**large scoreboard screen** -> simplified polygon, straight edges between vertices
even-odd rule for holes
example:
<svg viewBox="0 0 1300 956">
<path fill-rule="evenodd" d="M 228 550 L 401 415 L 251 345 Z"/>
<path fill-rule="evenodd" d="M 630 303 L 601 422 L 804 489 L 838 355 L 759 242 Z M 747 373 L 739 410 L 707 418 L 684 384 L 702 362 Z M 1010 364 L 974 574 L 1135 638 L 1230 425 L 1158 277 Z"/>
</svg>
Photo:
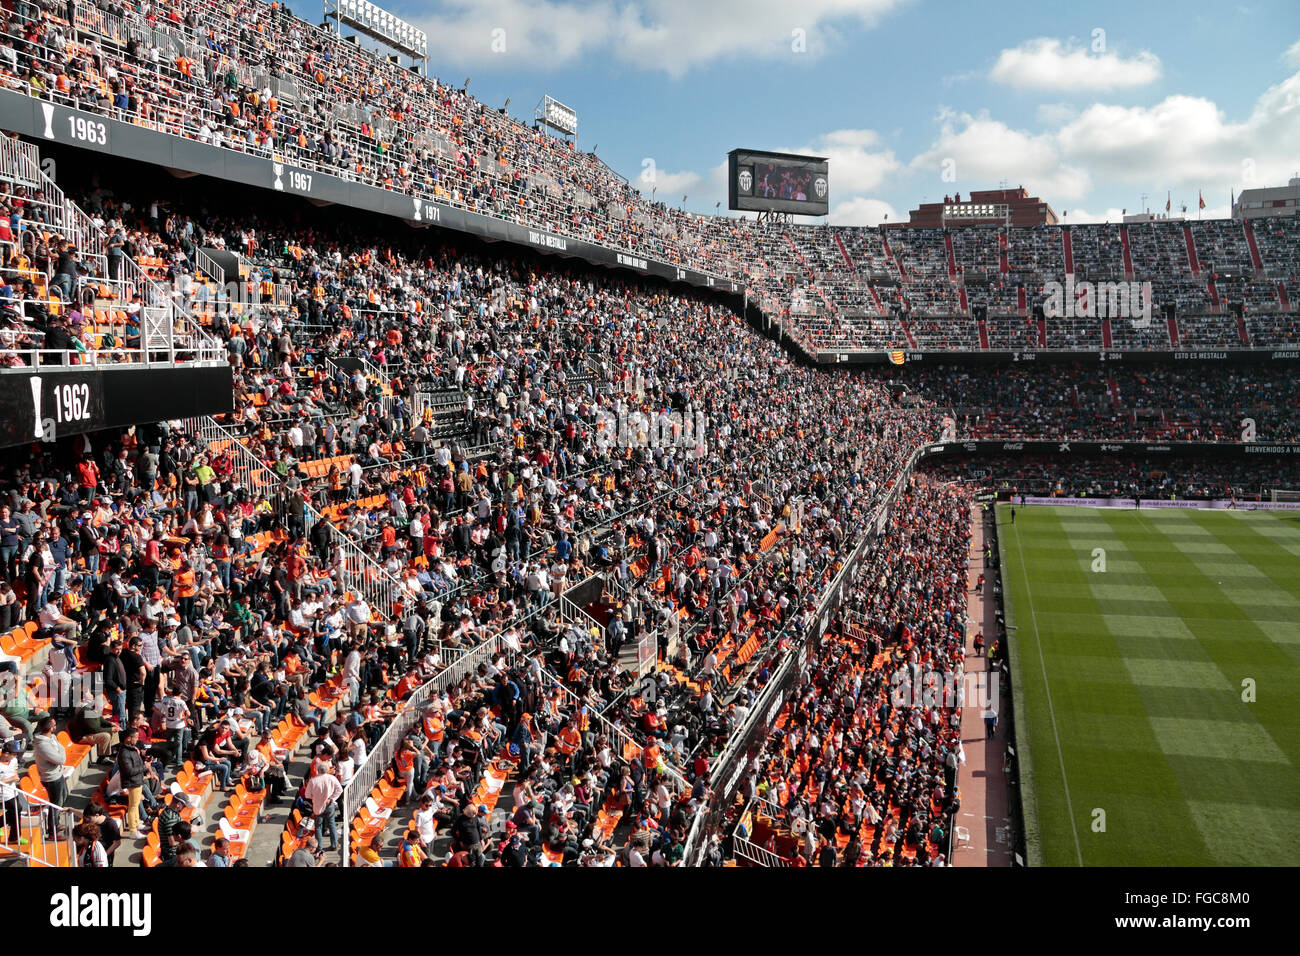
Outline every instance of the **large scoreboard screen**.
<svg viewBox="0 0 1300 956">
<path fill-rule="evenodd" d="M 826 158 L 783 153 L 738 149 L 728 153 L 729 208 L 737 211 L 777 212 L 811 216 L 827 216 L 829 204 L 828 167 Z"/>
</svg>

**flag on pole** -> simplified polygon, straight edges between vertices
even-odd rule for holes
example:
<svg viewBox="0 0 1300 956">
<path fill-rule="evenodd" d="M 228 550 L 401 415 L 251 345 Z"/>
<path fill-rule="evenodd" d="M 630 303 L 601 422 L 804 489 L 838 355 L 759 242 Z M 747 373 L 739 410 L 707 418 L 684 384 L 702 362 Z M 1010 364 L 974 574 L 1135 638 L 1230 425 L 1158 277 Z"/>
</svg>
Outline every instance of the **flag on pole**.
<svg viewBox="0 0 1300 956">
<path fill-rule="evenodd" d="M 1203 210 L 1207 206 L 1200 191 L 1198 189 L 1198 197 L 1199 209 Z"/>
<path fill-rule="evenodd" d="M 1171 212 L 1171 192 L 1167 194 L 1166 212 Z"/>
</svg>

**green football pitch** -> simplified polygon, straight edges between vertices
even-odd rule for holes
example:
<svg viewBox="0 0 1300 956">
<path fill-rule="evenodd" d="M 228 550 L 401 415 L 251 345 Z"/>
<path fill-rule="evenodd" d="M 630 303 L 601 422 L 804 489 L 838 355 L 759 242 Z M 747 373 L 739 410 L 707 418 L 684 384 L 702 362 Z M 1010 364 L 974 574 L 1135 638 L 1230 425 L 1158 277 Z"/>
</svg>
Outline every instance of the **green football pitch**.
<svg viewBox="0 0 1300 956">
<path fill-rule="evenodd" d="M 1032 506 L 1017 508 L 1014 526 L 1007 505 L 998 506 L 1002 582 L 1007 603 L 1016 725 L 1029 864 L 1119 866 L 1298 865 L 1300 855 L 1300 515 L 1167 509 L 1130 510 Z"/>
</svg>

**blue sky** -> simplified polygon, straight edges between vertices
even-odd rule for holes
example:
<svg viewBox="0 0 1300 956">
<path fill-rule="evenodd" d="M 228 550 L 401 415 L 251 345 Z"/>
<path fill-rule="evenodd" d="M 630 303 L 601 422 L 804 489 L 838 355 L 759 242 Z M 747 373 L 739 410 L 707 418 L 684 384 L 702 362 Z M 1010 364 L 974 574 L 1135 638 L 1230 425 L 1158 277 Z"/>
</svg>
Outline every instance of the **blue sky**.
<svg viewBox="0 0 1300 956">
<path fill-rule="evenodd" d="M 660 199 L 709 213 L 726 194 L 721 165 L 733 147 L 819 152 L 831 156 L 831 222 L 857 224 L 905 219 L 908 208 L 948 193 L 1022 184 L 1072 221 L 1116 220 L 1122 208 L 1134 213 L 1145 191 L 1148 206 L 1163 212 L 1166 194 L 1195 217 L 1198 189 L 1204 193 L 1207 216 L 1228 214 L 1230 189 L 1282 184 L 1300 168 L 1300 1 L 1254 0 L 1239 4 L 1096 2 L 1084 9 L 1048 2 L 975 3 L 931 0 L 460 0 L 405 0 L 387 8 L 428 31 L 432 73 L 457 85 L 469 74 L 471 92 L 494 107 L 511 98 L 510 113 L 530 119 L 537 100 L 548 93 L 578 111 L 581 144 Z"/>
</svg>

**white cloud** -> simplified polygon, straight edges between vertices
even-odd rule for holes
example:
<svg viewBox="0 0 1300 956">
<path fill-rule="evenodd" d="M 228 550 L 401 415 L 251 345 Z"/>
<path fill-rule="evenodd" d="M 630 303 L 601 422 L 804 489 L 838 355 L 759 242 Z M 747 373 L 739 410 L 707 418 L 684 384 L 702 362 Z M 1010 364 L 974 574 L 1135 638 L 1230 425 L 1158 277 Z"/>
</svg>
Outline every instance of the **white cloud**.
<svg viewBox="0 0 1300 956">
<path fill-rule="evenodd" d="M 829 220 L 831 225 L 875 226 L 885 221 L 898 222 L 900 218 L 894 208 L 888 203 L 879 199 L 864 197 L 856 197 L 849 200 L 837 203 L 830 209 Z"/>
<path fill-rule="evenodd" d="M 1151 105 L 1129 107 L 1096 102 L 1077 112 L 1056 104 L 1039 107 L 1038 118 L 1047 128 L 1041 132 L 1014 129 L 984 113 L 974 116 L 945 109 L 939 115 L 940 133 L 930 148 L 912 159 L 908 167 L 923 177 L 921 193 L 992 188 L 1004 180 L 1045 198 L 1057 211 L 1070 210 L 1069 222 L 1119 220 L 1119 209 L 1106 208 L 1133 185 L 1133 212 L 1139 190 L 1161 197 L 1170 189 L 1194 218 L 1197 190 L 1211 191 L 1221 204 L 1230 189 L 1284 184 L 1294 171 L 1300 151 L 1300 76 L 1298 72 L 1260 95 L 1247 118 L 1230 121 L 1214 101 L 1201 97 L 1173 94 Z M 1083 204 L 1095 207 L 1094 183 L 1114 187 L 1101 200 L 1103 212 L 1089 213 Z M 1201 212 L 1202 218 L 1231 214 L 1227 206 L 1217 204 Z M 948 169 L 956 178 L 942 178 Z"/>
<path fill-rule="evenodd" d="M 1085 209 L 1066 206 L 1064 209 L 1057 209 L 1058 214 L 1062 217 L 1061 221 L 1067 224 L 1108 223 L 1120 223 L 1125 212 L 1119 207 L 1111 207 L 1100 213 L 1091 213 Z"/>
<path fill-rule="evenodd" d="M 1147 85 L 1160 78 L 1162 70 L 1161 60 L 1151 52 L 1144 50 L 1127 59 L 1114 52 L 1092 53 L 1071 41 L 1065 45 L 1059 39 L 1042 37 L 1028 40 L 1016 47 L 1002 50 L 989 75 L 992 81 L 1022 89 L 1070 92 L 1103 91 Z"/>
<path fill-rule="evenodd" d="M 1035 134 L 1013 129 L 983 113 L 975 116 L 944 109 L 939 115 L 940 135 L 930 148 L 913 159 L 909 165 L 914 170 L 932 173 L 937 192 L 995 188 L 1003 179 L 1013 186 L 1022 184 L 1031 194 L 1040 196 L 1054 205 L 1084 196 L 1090 187 L 1090 178 L 1086 169 L 1064 162 L 1053 133 Z M 944 178 L 946 171 L 956 178 Z"/>
<path fill-rule="evenodd" d="M 655 199 L 670 202 L 678 201 L 676 197 L 682 194 L 690 194 L 705 182 L 702 176 L 692 171 L 670 172 L 657 171 L 652 179 L 639 174 L 633 182 L 641 192 L 647 196 L 653 195 Z"/>
<path fill-rule="evenodd" d="M 1262 93 L 1247 119 L 1230 123 L 1212 100 L 1182 95 L 1172 95 L 1151 106 L 1124 107 L 1095 103 L 1058 131 L 1056 138 L 1064 159 L 1081 164 L 1102 179 L 1135 182 L 1156 186 L 1257 186 L 1282 184 L 1295 167 L 1295 157 L 1300 154 L 1300 72 Z"/>
<path fill-rule="evenodd" d="M 892 150 L 882 148 L 881 137 L 872 129 L 841 129 L 829 132 L 800 147 L 783 151 L 827 156 L 832 194 L 853 196 L 877 189 L 889 175 L 903 168 Z"/>
<path fill-rule="evenodd" d="M 1290 46 L 1284 55 L 1285 61 L 1292 67 L 1300 69 L 1300 40 L 1298 40 Z"/>
<path fill-rule="evenodd" d="M 1040 124 L 1049 127 L 1060 127 L 1079 115 L 1077 109 L 1069 104 L 1059 103 L 1051 103 L 1049 104 L 1040 104 L 1036 110 L 1036 116 Z"/>
<path fill-rule="evenodd" d="M 784 0 L 639 0 L 447 0 L 440 12 L 416 19 L 439 49 L 438 60 L 458 67 L 498 63 L 505 57 L 533 68 L 565 65 L 586 53 L 606 50 L 625 63 L 679 77 L 697 66 L 728 57 L 771 58 L 788 57 L 796 64 L 810 60 L 838 40 L 837 27 L 851 22 L 869 26 L 907 0 L 806 0 L 795 10 Z M 802 31 L 802 52 L 796 52 L 796 30 Z"/>
</svg>

